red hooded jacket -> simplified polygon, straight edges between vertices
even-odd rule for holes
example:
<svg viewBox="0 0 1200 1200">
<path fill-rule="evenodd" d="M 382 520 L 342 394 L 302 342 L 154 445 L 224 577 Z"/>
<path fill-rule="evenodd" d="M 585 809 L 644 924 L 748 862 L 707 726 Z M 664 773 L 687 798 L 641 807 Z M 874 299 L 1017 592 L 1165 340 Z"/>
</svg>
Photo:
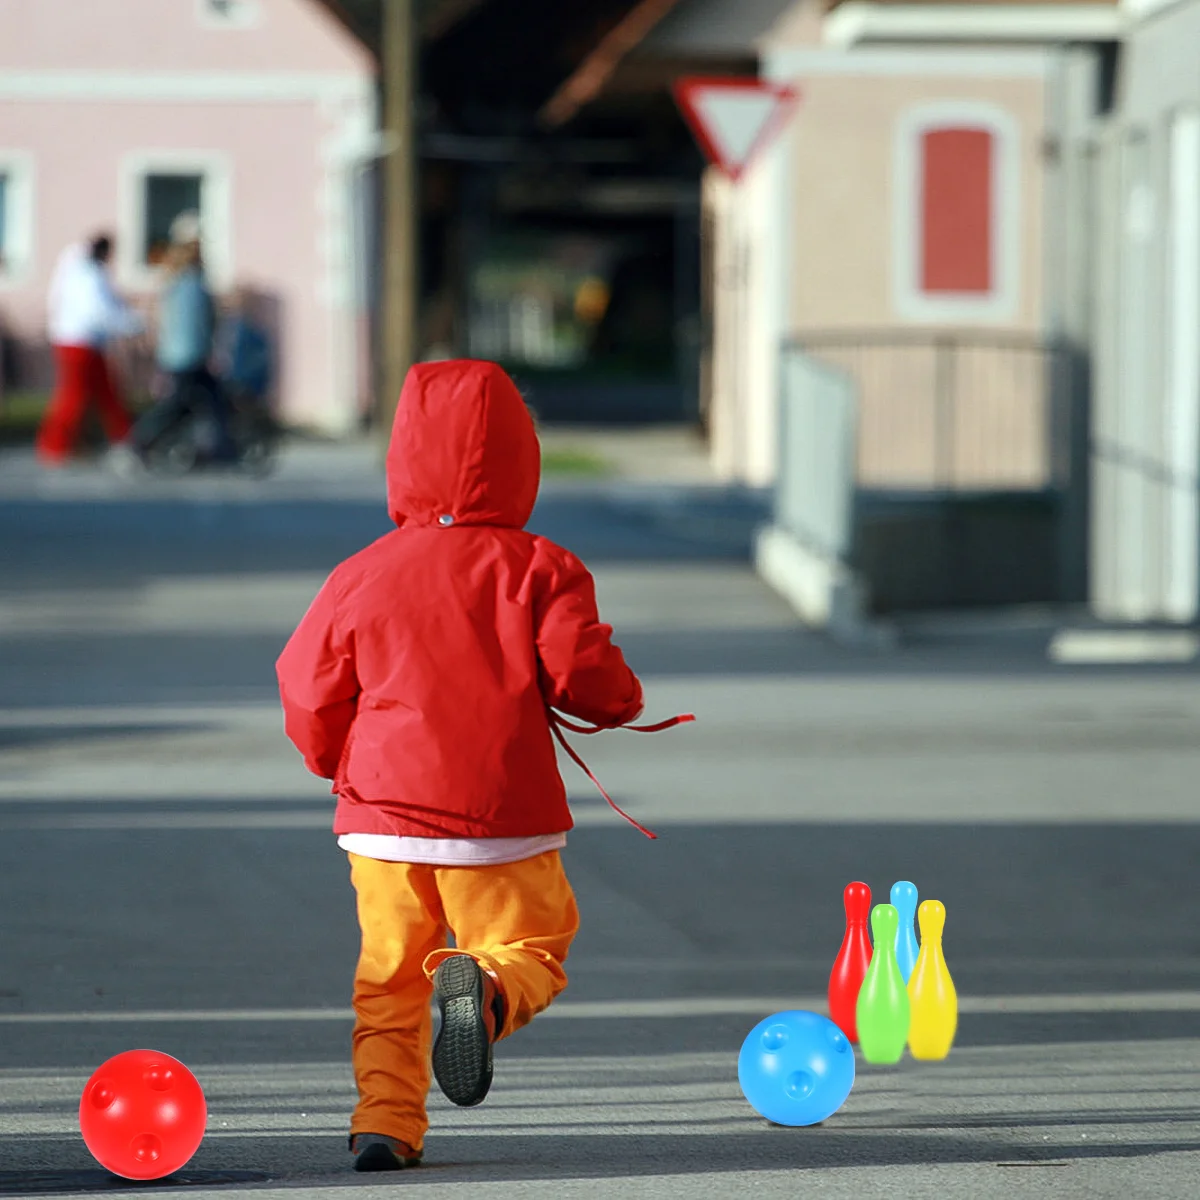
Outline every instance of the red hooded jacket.
<svg viewBox="0 0 1200 1200">
<path fill-rule="evenodd" d="M 466 838 L 528 836 L 566 831 L 573 826 L 552 740 L 551 707 L 606 729 L 633 721 L 642 708 L 642 687 L 598 617 L 593 579 L 581 562 L 566 550 L 525 530 L 540 484 L 540 448 L 531 416 L 515 386 L 500 367 L 485 362 L 455 361 L 418 365 L 408 374 L 399 403 L 387 458 L 388 511 L 398 527 L 334 569 L 276 663 L 288 735 L 313 773 L 333 780 L 338 799 L 334 832 Z"/>
</svg>

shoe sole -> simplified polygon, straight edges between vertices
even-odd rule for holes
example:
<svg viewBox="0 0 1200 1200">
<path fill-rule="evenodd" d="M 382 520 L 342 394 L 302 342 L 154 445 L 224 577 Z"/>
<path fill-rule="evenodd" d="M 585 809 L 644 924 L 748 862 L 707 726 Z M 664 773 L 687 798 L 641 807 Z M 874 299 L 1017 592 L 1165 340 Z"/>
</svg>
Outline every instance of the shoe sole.
<svg viewBox="0 0 1200 1200">
<path fill-rule="evenodd" d="M 447 1098 L 457 1106 L 470 1107 L 480 1104 L 489 1092 L 493 1075 L 492 1043 L 488 1033 L 484 1012 L 484 981 L 482 971 L 470 956 L 458 955 L 443 962 L 434 974 L 434 989 L 441 1016 L 441 1028 L 433 1049 L 433 1070 L 440 1088 Z"/>
<path fill-rule="evenodd" d="M 400 1158 L 388 1146 L 376 1144 L 366 1148 L 355 1157 L 354 1169 L 359 1172 L 376 1172 L 402 1170 L 419 1166 L 420 1158 Z"/>
</svg>

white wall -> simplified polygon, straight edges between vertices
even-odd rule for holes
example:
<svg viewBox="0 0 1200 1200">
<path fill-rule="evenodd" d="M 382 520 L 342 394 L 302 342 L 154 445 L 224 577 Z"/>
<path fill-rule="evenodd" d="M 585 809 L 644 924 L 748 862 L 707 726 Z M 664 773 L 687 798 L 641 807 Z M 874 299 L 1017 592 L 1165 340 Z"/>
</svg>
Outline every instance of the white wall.
<svg viewBox="0 0 1200 1200">
<path fill-rule="evenodd" d="M 785 334 L 789 271 L 791 267 L 789 207 L 791 201 L 788 139 L 780 138 L 766 148 L 736 185 L 709 169 L 704 182 L 705 203 L 715 218 L 713 307 L 714 311 L 711 449 L 714 468 L 720 478 L 756 486 L 771 485 L 776 474 L 780 342 Z"/>
<path fill-rule="evenodd" d="M 1093 340 L 1095 383 L 1093 414 L 1092 607 L 1107 620 L 1194 622 L 1200 614 L 1200 498 L 1196 482 L 1200 466 L 1200 76 L 1194 50 L 1200 42 L 1200 0 L 1190 0 L 1148 18 L 1134 29 L 1125 48 L 1120 108 L 1101 135 L 1100 210 L 1092 246 L 1099 271 Z"/>
</svg>

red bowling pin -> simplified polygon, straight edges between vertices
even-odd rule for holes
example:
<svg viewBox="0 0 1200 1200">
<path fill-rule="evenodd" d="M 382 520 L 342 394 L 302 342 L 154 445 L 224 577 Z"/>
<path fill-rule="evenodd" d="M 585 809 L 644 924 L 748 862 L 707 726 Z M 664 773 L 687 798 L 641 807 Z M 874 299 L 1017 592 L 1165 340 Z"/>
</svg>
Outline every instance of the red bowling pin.
<svg viewBox="0 0 1200 1200">
<path fill-rule="evenodd" d="M 844 903 L 846 915 L 846 928 L 841 947 L 833 965 L 828 986 L 829 1015 L 853 1044 L 857 1042 L 856 1006 L 860 989 L 872 956 L 867 924 L 871 903 L 871 890 L 864 882 L 851 882 L 844 890 Z"/>
</svg>

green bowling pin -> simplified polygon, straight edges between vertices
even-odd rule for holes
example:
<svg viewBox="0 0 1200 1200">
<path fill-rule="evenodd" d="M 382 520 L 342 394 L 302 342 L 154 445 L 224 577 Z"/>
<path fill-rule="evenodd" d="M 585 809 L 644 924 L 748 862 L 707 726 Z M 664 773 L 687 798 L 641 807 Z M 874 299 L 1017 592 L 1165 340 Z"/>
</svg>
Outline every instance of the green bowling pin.
<svg viewBox="0 0 1200 1200">
<path fill-rule="evenodd" d="M 860 1047 L 866 1062 L 878 1064 L 892 1064 L 901 1060 L 908 1036 L 910 1021 L 910 1000 L 895 952 L 895 944 L 899 923 L 899 912 L 892 904 L 879 904 L 872 910 L 871 921 L 874 949 L 871 961 L 861 986 L 857 1003 L 856 1018 Z"/>
</svg>

